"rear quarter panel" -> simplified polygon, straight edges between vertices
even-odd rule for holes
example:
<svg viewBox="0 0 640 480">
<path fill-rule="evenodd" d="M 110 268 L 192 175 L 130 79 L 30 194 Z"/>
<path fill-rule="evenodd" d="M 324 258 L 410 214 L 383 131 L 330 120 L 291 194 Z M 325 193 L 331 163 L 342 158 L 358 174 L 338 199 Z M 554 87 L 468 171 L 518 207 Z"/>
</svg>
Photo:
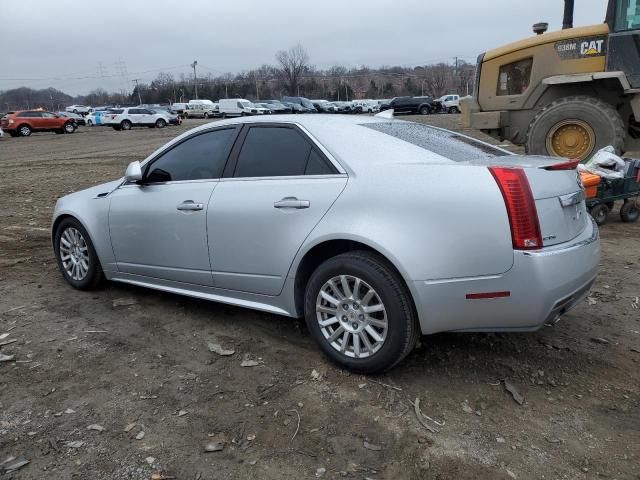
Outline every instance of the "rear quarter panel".
<svg viewBox="0 0 640 480">
<path fill-rule="evenodd" d="M 487 168 L 467 165 L 438 165 L 412 164 L 389 170 L 380 169 L 375 175 L 358 176 L 352 175 L 344 192 L 307 239 L 293 265 L 293 273 L 298 262 L 313 246 L 330 239 L 348 239 L 362 242 L 379 251 L 393 263 L 406 280 L 433 280 L 494 275 L 510 270 L 514 260 L 509 223 L 502 195 Z"/>
</svg>

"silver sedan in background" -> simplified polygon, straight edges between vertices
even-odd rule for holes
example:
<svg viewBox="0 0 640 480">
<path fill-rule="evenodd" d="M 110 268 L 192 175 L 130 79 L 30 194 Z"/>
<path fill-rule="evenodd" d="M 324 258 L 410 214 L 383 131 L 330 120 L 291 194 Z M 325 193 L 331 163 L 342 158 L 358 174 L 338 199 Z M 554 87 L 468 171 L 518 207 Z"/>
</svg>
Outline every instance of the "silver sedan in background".
<svg viewBox="0 0 640 480">
<path fill-rule="evenodd" d="M 130 163 L 123 178 L 63 197 L 56 202 L 52 228 L 54 250 L 62 275 L 74 288 L 89 289 L 105 279 L 306 319 L 310 333 L 330 359 L 356 372 L 371 373 L 391 369 L 413 349 L 419 335 L 445 331 L 532 331 L 556 320 L 586 296 L 597 272 L 600 251 L 598 231 L 586 211 L 583 191 L 574 163 L 556 158 L 517 156 L 457 133 L 389 118 L 290 116 L 241 118 L 206 124 L 176 138 L 141 162 Z"/>
</svg>

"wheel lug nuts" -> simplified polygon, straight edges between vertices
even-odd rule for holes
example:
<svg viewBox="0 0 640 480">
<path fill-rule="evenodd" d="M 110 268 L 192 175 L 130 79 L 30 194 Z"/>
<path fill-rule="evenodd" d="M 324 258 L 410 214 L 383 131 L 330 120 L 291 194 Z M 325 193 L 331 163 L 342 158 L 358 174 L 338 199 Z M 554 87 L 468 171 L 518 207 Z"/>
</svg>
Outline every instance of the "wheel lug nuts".
<svg viewBox="0 0 640 480">
<path fill-rule="evenodd" d="M 347 320 L 347 316 L 342 316 L 342 320 L 343 322 L 347 322 L 348 318 Z"/>
<path fill-rule="evenodd" d="M 356 328 L 357 330 L 358 324 L 354 322 L 353 324 L 352 322 L 352 326 L 355 330 Z"/>
<path fill-rule="evenodd" d="M 353 309 L 356 309 L 356 311 L 359 307 L 357 303 L 354 303 L 353 305 Z"/>
<path fill-rule="evenodd" d="M 348 310 L 349 309 L 349 305 L 345 303 L 344 305 L 343 303 L 343 308 L 344 310 Z"/>
<path fill-rule="evenodd" d="M 359 320 L 364 320 L 364 316 L 365 315 L 361 314 L 358 316 Z"/>
</svg>

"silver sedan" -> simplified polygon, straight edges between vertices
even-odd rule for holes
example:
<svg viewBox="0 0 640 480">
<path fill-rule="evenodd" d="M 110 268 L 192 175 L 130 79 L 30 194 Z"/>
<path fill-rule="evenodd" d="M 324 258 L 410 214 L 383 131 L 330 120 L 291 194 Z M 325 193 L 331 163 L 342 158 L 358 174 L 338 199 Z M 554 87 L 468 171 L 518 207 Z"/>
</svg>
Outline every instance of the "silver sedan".
<svg viewBox="0 0 640 480">
<path fill-rule="evenodd" d="M 586 296 L 597 272 L 600 252 L 598 232 L 587 212 L 575 163 L 556 158 L 517 156 L 462 135 L 414 123 L 386 118 L 309 115 L 235 119 L 206 124 L 181 135 L 140 162 L 130 163 L 123 178 L 60 198 L 53 214 L 52 232 L 55 255 L 64 279 L 76 289 L 97 287 L 102 278 L 294 317 L 305 317 L 311 335 L 331 360 L 356 372 L 371 373 L 392 368 L 413 349 L 419 335 L 445 331 L 532 331 L 554 322 Z"/>
</svg>

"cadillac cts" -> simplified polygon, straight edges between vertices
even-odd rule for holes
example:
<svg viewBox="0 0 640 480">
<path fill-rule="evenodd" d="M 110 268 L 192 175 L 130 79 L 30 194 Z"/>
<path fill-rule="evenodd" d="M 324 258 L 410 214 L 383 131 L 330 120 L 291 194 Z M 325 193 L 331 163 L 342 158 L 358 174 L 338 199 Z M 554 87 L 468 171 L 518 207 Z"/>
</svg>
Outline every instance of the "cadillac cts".
<svg viewBox="0 0 640 480">
<path fill-rule="evenodd" d="M 597 273 L 600 251 L 598 230 L 586 212 L 583 191 L 573 163 L 559 158 L 517 156 L 457 133 L 390 118 L 321 117 L 312 115 L 271 118 L 240 118 L 207 124 L 181 135 L 142 161 L 130 163 L 123 178 L 63 197 L 56 203 L 52 228 L 54 251 L 66 282 L 79 289 L 94 288 L 102 278 L 294 317 L 305 317 L 310 332 L 327 356 L 342 366 L 364 374 L 382 371 L 397 365 L 413 348 L 419 335 L 445 331 L 532 331 L 556 320 L 585 297 Z"/>
</svg>

